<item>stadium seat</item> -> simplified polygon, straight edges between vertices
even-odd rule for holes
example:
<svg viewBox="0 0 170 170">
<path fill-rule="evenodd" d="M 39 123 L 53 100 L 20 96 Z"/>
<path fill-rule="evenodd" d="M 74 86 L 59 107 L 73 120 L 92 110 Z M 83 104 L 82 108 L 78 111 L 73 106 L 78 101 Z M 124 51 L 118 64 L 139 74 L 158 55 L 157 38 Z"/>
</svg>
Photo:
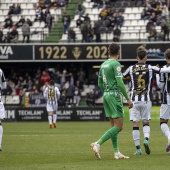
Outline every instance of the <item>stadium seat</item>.
<svg viewBox="0 0 170 170">
<path fill-rule="evenodd" d="M 131 22 L 131 26 L 136 26 L 137 24 L 137 20 L 132 20 Z"/>
<path fill-rule="evenodd" d="M 136 18 L 135 15 L 136 14 L 129 14 L 128 19 L 133 20 Z"/>
<path fill-rule="evenodd" d="M 4 16 L 0 16 L 0 22 L 4 22 Z"/>
<path fill-rule="evenodd" d="M 36 28 L 40 27 L 40 22 L 36 21 L 38 22 L 34 22 L 32 27 Z"/>
<path fill-rule="evenodd" d="M 86 13 L 91 14 L 92 14 L 92 9 L 88 8 L 86 8 L 85 13 L 88 14 Z"/>
<path fill-rule="evenodd" d="M 24 15 L 28 16 L 29 12 L 29 10 L 25 9 L 22 10 L 22 15 Z"/>
<path fill-rule="evenodd" d="M 139 11 L 138 7 L 133 7 L 132 9 L 132 13 L 136 14 L 140 12 Z"/>
<path fill-rule="evenodd" d="M 60 9 L 56 9 L 56 15 L 61 15 L 62 13 L 61 9 L 59 8 Z"/>
<path fill-rule="evenodd" d="M 90 89 L 94 89 L 95 87 L 96 86 L 92 84 L 87 87 Z"/>
<path fill-rule="evenodd" d="M 131 33 L 130 35 L 130 39 L 138 39 L 139 38 L 139 34 L 135 33 Z M 138 36 L 137 37 L 137 35 L 138 35 Z"/>
<path fill-rule="evenodd" d="M 125 13 L 130 13 L 131 15 L 132 11 L 131 13 L 132 9 L 133 8 L 127 7 L 129 8 L 125 8 Z"/>
<path fill-rule="evenodd" d="M 2 8 L 0 9 L 9 9 L 8 6 L 8 4 L 6 4 L 2 3 L 0 7 Z"/>
<path fill-rule="evenodd" d="M 135 18 L 139 20 L 140 18 L 141 20 L 141 14 L 139 13 L 137 14 L 135 14 Z"/>
<path fill-rule="evenodd" d="M 29 15 L 31 15 L 35 16 L 36 15 L 36 11 L 33 9 L 29 9 Z"/>
</svg>

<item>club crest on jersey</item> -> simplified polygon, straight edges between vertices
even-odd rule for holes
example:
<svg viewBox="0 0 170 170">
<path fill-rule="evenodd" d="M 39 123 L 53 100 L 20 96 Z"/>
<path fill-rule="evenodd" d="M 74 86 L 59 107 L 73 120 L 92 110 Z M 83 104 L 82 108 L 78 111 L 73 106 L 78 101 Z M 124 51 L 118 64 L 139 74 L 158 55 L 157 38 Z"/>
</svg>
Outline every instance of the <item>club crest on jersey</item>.
<svg viewBox="0 0 170 170">
<path fill-rule="evenodd" d="M 119 65 L 117 68 L 118 73 L 119 72 L 121 71 L 121 67 Z"/>
</svg>

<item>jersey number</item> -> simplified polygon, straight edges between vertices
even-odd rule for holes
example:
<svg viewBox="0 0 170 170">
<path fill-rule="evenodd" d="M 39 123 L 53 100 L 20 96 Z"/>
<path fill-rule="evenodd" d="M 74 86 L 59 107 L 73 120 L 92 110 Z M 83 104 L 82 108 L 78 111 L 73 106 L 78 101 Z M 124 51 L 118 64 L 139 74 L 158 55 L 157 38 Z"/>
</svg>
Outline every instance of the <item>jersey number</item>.
<svg viewBox="0 0 170 170">
<path fill-rule="evenodd" d="M 137 79 L 137 85 L 139 89 L 144 89 L 146 86 L 145 79 L 142 79 L 142 76 L 144 75 L 139 75 Z"/>
<path fill-rule="evenodd" d="M 49 89 L 48 94 L 48 99 L 50 100 L 54 100 L 55 98 L 54 88 L 50 88 L 52 89 Z"/>
</svg>

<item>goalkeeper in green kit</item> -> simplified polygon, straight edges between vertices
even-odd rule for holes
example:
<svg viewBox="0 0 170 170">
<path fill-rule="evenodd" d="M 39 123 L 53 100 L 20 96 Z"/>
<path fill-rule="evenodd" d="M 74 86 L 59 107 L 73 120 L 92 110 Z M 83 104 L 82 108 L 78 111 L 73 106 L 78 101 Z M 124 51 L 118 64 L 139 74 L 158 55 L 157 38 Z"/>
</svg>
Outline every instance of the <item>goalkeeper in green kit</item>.
<svg viewBox="0 0 170 170">
<path fill-rule="evenodd" d="M 103 101 L 105 113 L 106 117 L 109 118 L 111 124 L 111 128 L 97 141 L 93 143 L 90 144 L 90 146 L 93 151 L 95 155 L 98 159 L 101 159 L 99 151 L 100 151 L 100 146 L 105 142 L 110 139 L 111 139 L 114 151 L 114 158 L 117 159 L 126 159 L 130 158 L 128 156 L 124 156 L 123 154 L 119 152 L 118 141 L 118 135 L 119 133 L 122 129 L 123 125 L 124 113 L 123 106 L 121 98 L 122 93 L 126 99 L 130 109 L 134 106 L 128 95 L 125 88 L 124 83 L 122 79 L 121 66 L 119 62 L 117 61 L 119 57 L 120 53 L 120 47 L 118 44 L 112 43 L 109 47 L 108 51 L 109 55 L 109 59 L 102 63 L 100 68 L 98 80 L 98 84 L 101 89 L 103 92 Z"/>
</svg>

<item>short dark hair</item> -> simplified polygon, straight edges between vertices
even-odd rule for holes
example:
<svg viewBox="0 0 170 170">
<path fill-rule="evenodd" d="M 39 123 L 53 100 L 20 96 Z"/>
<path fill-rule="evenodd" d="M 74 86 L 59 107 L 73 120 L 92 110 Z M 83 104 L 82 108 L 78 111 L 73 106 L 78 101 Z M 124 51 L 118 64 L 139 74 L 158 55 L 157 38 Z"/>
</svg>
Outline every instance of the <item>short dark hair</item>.
<svg viewBox="0 0 170 170">
<path fill-rule="evenodd" d="M 109 49 L 110 55 L 117 55 L 120 49 L 120 46 L 117 44 L 113 43 L 109 45 Z"/>
<path fill-rule="evenodd" d="M 137 54 L 141 61 L 147 54 L 148 53 L 144 50 L 139 50 L 137 53 Z"/>
<path fill-rule="evenodd" d="M 164 54 L 164 56 L 166 59 L 170 59 L 170 48 L 166 50 Z"/>
<path fill-rule="evenodd" d="M 50 80 L 50 85 L 54 85 L 55 83 L 55 81 L 54 80 Z"/>
</svg>

